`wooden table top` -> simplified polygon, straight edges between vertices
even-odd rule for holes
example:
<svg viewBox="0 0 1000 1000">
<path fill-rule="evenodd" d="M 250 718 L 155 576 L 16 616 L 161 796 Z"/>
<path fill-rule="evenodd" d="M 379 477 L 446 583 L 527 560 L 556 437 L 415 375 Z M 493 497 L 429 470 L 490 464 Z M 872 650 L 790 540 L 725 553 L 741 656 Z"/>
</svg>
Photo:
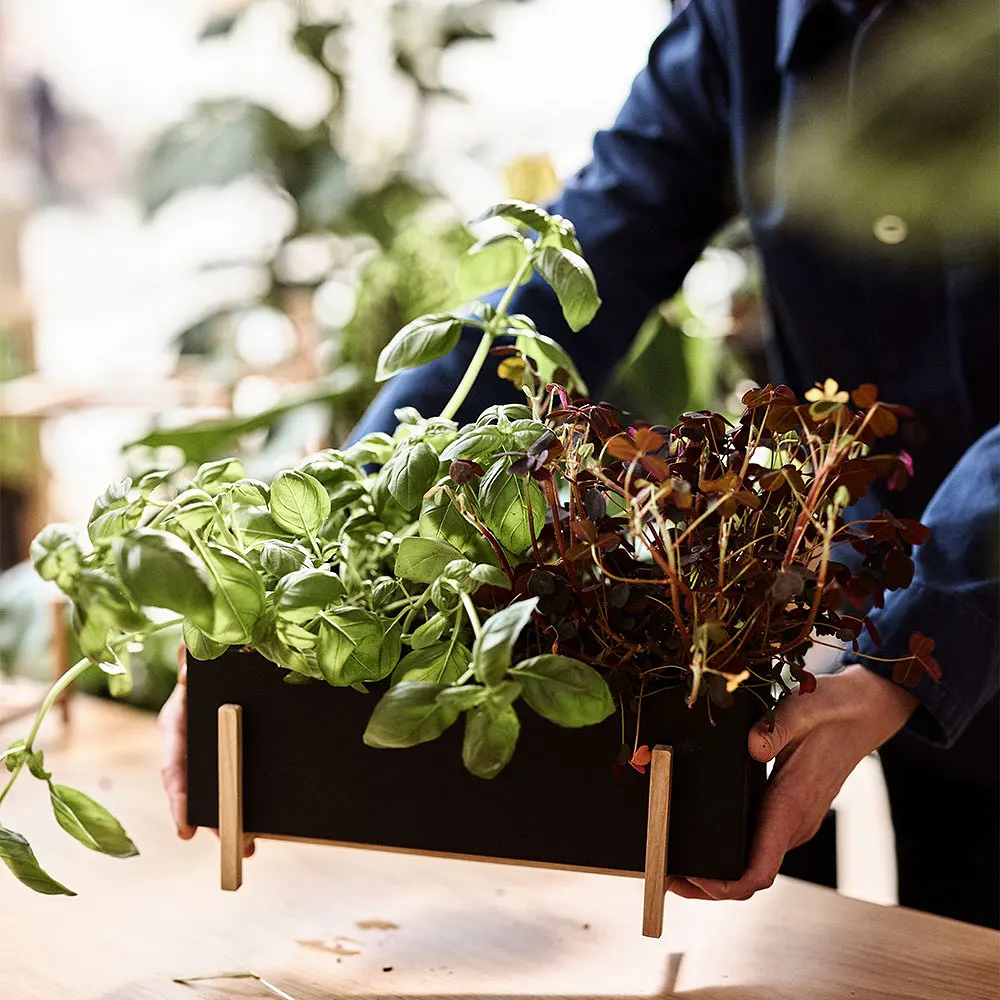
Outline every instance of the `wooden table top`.
<svg viewBox="0 0 1000 1000">
<path fill-rule="evenodd" d="M 454 1000 L 593 998 L 707 1000 L 881 1000 L 994 1000 L 1000 996 L 1000 933 L 910 911 L 850 900 L 828 890 L 785 878 L 747 903 L 707 903 L 668 897 L 664 936 L 655 941 L 641 937 L 642 887 L 640 879 L 535 869 L 276 841 L 263 842 L 244 868 L 244 887 L 234 894 L 218 890 L 218 843 L 208 830 L 186 844 L 174 836 L 158 777 L 158 735 L 151 717 L 120 706 L 80 697 L 69 737 L 47 746 L 46 761 L 56 780 L 90 793 L 119 816 L 143 855 L 117 861 L 89 852 L 56 827 L 43 786 L 23 776 L 3 807 L 3 824 L 27 835 L 45 869 L 79 893 L 75 898 L 37 896 L 0 870 L 0 1000 L 262 1000 L 279 995 L 256 979 L 229 979 L 177 984 L 174 979 L 234 971 L 256 973 L 293 1000 L 376 997 Z M 0 730 L 7 743 L 22 735 L 23 721 Z"/>
</svg>

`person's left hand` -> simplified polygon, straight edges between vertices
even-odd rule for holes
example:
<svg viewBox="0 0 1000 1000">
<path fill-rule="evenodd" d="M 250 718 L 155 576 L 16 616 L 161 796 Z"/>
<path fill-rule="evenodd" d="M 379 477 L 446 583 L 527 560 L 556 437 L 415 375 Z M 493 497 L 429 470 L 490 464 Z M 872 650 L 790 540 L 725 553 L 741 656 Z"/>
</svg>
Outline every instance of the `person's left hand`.
<svg viewBox="0 0 1000 1000">
<path fill-rule="evenodd" d="M 818 677 L 815 692 L 784 697 L 775 708 L 772 732 L 762 720 L 750 733 L 748 743 L 750 754 L 759 761 L 777 760 L 759 812 L 747 870 L 739 881 L 674 878 L 668 891 L 694 899 L 745 899 L 773 884 L 786 852 L 810 839 L 816 833 L 833 800 L 850 773 L 862 759 L 893 736 L 906 722 L 918 703 L 908 691 L 856 664 L 835 675 Z"/>
</svg>

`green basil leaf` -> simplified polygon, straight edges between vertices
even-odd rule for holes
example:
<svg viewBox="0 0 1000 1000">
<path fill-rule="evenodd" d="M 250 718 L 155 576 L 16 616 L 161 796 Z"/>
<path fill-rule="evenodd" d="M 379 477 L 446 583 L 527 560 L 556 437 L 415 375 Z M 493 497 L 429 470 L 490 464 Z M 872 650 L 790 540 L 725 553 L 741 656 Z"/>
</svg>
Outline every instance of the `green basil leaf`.
<svg viewBox="0 0 1000 1000">
<path fill-rule="evenodd" d="M 261 567 L 268 574 L 278 579 L 301 569 L 312 569 L 312 564 L 310 554 L 305 548 L 297 544 L 273 539 L 266 542 L 261 549 L 260 558 Z"/>
<path fill-rule="evenodd" d="M 455 683 L 465 672 L 471 660 L 471 651 L 466 647 L 458 643 L 453 644 L 448 641 L 440 641 L 430 646 L 413 650 L 400 660 L 392 675 L 392 685 L 398 684 L 403 681 L 430 681 L 443 684 Z"/>
<path fill-rule="evenodd" d="M 375 379 L 378 383 L 401 371 L 420 366 L 449 354 L 459 342 L 462 326 L 462 319 L 449 313 L 424 315 L 404 326 L 381 352 L 378 360 Z"/>
<path fill-rule="evenodd" d="M 108 644 L 113 635 L 119 634 L 116 629 L 100 616 L 96 616 L 88 618 L 80 606 L 76 605 L 74 609 L 73 622 L 73 631 L 82 654 L 96 664 L 112 655 Z"/>
<path fill-rule="evenodd" d="M 174 473 L 172 470 L 152 470 L 141 477 L 136 485 L 143 497 L 147 497 L 160 486 L 169 481 Z"/>
<path fill-rule="evenodd" d="M 278 633 L 276 620 L 272 614 L 267 613 L 259 619 L 254 628 L 252 643 L 254 649 L 279 666 L 294 672 L 296 676 L 322 680 L 323 676 L 315 655 L 297 650 L 285 643 Z"/>
<path fill-rule="evenodd" d="M 463 516 L 448 494 L 443 490 L 434 493 L 425 499 L 421 509 L 418 531 L 420 537 L 444 541 L 455 547 L 463 557 L 468 556 L 479 562 L 488 562 L 495 558 L 492 549 L 477 527 Z"/>
<path fill-rule="evenodd" d="M 109 485 L 105 491 L 96 499 L 91 512 L 90 521 L 111 510 L 123 507 L 128 505 L 128 494 L 132 487 L 132 478 L 126 477 Z"/>
<path fill-rule="evenodd" d="M 187 502 L 171 511 L 163 523 L 165 527 L 170 527 L 174 524 L 178 524 L 189 533 L 197 533 L 216 520 L 219 511 L 212 499 L 200 499 L 206 494 L 196 494 Z"/>
<path fill-rule="evenodd" d="M 428 647 L 436 643 L 448 627 L 451 619 L 443 613 L 437 613 L 413 631 L 409 639 L 410 646 L 416 650 Z"/>
<path fill-rule="evenodd" d="M 388 472 L 388 491 L 404 511 L 410 511 L 420 506 L 424 496 L 436 481 L 440 462 L 439 456 L 427 442 L 419 441 L 396 453 L 382 471 Z"/>
<path fill-rule="evenodd" d="M 449 686 L 438 692 L 436 702 L 445 707 L 459 712 L 468 710 L 484 703 L 489 698 L 489 692 L 487 688 L 477 685 Z"/>
<path fill-rule="evenodd" d="M 520 724 L 515 710 L 509 705 L 497 707 L 487 703 L 470 711 L 467 715 L 463 745 L 463 761 L 468 771 L 479 778 L 492 779 L 503 769 L 512 757 L 520 731 Z"/>
<path fill-rule="evenodd" d="M 531 408 L 524 404 L 495 404 L 485 409 L 476 421 L 476 426 L 485 426 L 497 424 L 504 420 L 508 422 L 518 419 L 528 419 L 532 417 Z"/>
<path fill-rule="evenodd" d="M 489 701 L 491 705 L 498 706 L 509 705 L 516 701 L 520 696 L 522 692 L 522 686 L 520 682 L 512 680 L 504 680 L 500 684 L 489 689 Z"/>
<path fill-rule="evenodd" d="M 64 785 L 50 784 L 50 800 L 58 823 L 68 833 L 88 848 L 113 857 L 124 858 L 138 855 L 138 850 L 114 816 L 98 803 L 80 791 Z"/>
<path fill-rule="evenodd" d="M 227 649 L 228 645 L 211 639 L 202 631 L 189 621 L 185 620 L 182 629 L 183 642 L 187 650 L 194 658 L 202 661 L 215 659 Z"/>
<path fill-rule="evenodd" d="M 395 574 L 399 577 L 425 583 L 433 583 L 443 572 L 448 563 L 455 559 L 464 558 L 463 553 L 445 541 L 415 536 L 410 536 L 402 539 L 398 548 L 395 564 Z"/>
<path fill-rule="evenodd" d="M 477 679 L 488 686 L 495 686 L 500 684 L 510 666 L 513 646 L 524 627 L 528 624 L 538 602 L 538 597 L 512 604 L 493 615 L 484 624 L 474 643 L 472 653 L 472 663 Z"/>
<path fill-rule="evenodd" d="M 511 589 L 511 582 L 505 573 L 496 566 L 485 564 L 477 564 L 470 572 L 470 579 L 479 586 L 486 585 L 507 589 Z"/>
<path fill-rule="evenodd" d="M 110 629 L 123 632 L 137 631 L 149 624 L 148 618 L 132 603 L 121 584 L 109 574 L 100 569 L 83 569 L 77 578 L 74 593 L 76 608 L 82 619 L 100 623 Z"/>
<path fill-rule="evenodd" d="M 575 234 L 575 228 L 571 222 L 559 215 L 551 215 L 551 228 L 540 240 L 541 246 L 548 246 L 561 247 L 572 251 L 579 255 L 583 253 Z"/>
<path fill-rule="evenodd" d="M 266 483 L 252 478 L 241 478 L 226 487 L 225 493 L 233 503 L 248 506 L 265 506 L 269 503 L 270 490 Z"/>
<path fill-rule="evenodd" d="M 369 603 L 372 609 L 377 611 L 395 600 L 405 597 L 405 592 L 396 581 L 386 576 L 382 576 L 373 581 L 369 599 Z"/>
<path fill-rule="evenodd" d="M 84 557 L 79 545 L 77 530 L 72 525 L 54 523 L 45 527 L 35 536 L 30 547 L 30 558 L 37 573 L 45 580 L 60 582 L 68 587 L 79 572 Z"/>
<path fill-rule="evenodd" d="M 546 507 L 544 496 L 534 480 L 516 476 L 508 471 L 508 459 L 499 459 L 487 472 L 479 484 L 479 495 L 482 519 L 501 545 L 518 555 L 528 551 L 532 541 L 532 522 L 536 533 L 540 533 L 545 523 Z M 528 511 L 529 502 L 531 510 L 530 519 Z"/>
<path fill-rule="evenodd" d="M 527 242 L 521 235 L 513 233 L 500 233 L 474 244 L 460 261 L 458 279 L 460 293 L 464 299 L 476 299 L 499 288 L 507 288 L 528 260 L 530 252 Z M 520 284 L 524 284 L 531 276 L 531 268 L 526 268 Z"/>
<path fill-rule="evenodd" d="M 528 451 L 540 438 L 548 432 L 548 428 L 541 422 L 533 419 L 519 419 L 511 422 L 510 429 L 510 435 L 513 446 L 511 450 L 522 452 Z"/>
<path fill-rule="evenodd" d="M 512 223 L 535 231 L 542 235 L 548 232 L 552 224 L 552 215 L 535 205 L 520 200 L 512 199 L 494 204 L 472 220 L 471 224 L 477 224 L 491 218 L 501 218 Z"/>
<path fill-rule="evenodd" d="M 276 632 L 279 639 L 289 647 L 298 651 L 306 653 L 316 648 L 319 636 L 303 626 L 291 621 L 278 617 L 275 623 Z"/>
<path fill-rule="evenodd" d="M 563 248 L 544 247 L 535 255 L 534 267 L 555 291 L 567 323 L 575 332 L 586 326 L 593 318 L 601 303 L 592 271 L 584 259 L 574 251 Z"/>
<path fill-rule="evenodd" d="M 502 449 L 504 445 L 503 437 L 495 425 L 473 426 L 462 431 L 441 453 L 440 457 L 442 461 L 450 462 L 456 459 L 474 460 Z"/>
<path fill-rule="evenodd" d="M 342 603 L 345 595 L 345 587 L 340 578 L 327 570 L 313 569 L 303 569 L 284 576 L 275 587 L 273 594 L 274 607 L 279 617 L 300 624 L 315 618 L 318 613 L 330 606 Z"/>
<path fill-rule="evenodd" d="M 133 688 L 133 683 L 131 673 L 127 671 L 115 673 L 107 677 L 107 683 L 109 695 L 113 698 L 121 698 L 130 694 Z M 108 664 L 100 664 L 102 669 Z"/>
<path fill-rule="evenodd" d="M 247 546 L 274 539 L 281 540 L 288 540 L 292 532 L 287 531 L 274 520 L 266 507 L 238 507 L 235 513 L 235 518 L 242 537 Z"/>
<path fill-rule="evenodd" d="M 310 536 L 318 532 L 330 513 L 331 501 L 322 484 L 311 476 L 300 472 L 288 471 L 277 475 L 271 483 L 269 507 L 271 515 L 278 525 L 300 536 Z"/>
<path fill-rule="evenodd" d="M 597 670 L 581 661 L 555 654 L 546 654 L 527 659 L 517 664 L 511 675 L 521 684 L 524 699 L 538 714 L 563 727 L 579 727 L 599 723 L 614 712 L 614 700 L 606 682 Z"/>
<path fill-rule="evenodd" d="M 28 842 L 21 834 L 0 826 L 0 858 L 20 881 L 35 891 L 44 894 L 59 894 L 72 896 L 76 894 L 49 876 L 40 866 Z"/>
<path fill-rule="evenodd" d="M 334 686 L 348 686 L 359 681 L 377 681 L 388 675 L 396 664 L 395 660 L 384 670 L 383 647 L 386 637 L 382 621 L 378 616 L 364 609 L 352 607 L 342 607 L 325 614 L 321 622 L 317 652 L 319 666 L 326 681 Z"/>
<path fill-rule="evenodd" d="M 439 705 L 436 700 L 438 693 L 446 687 L 441 684 L 416 681 L 404 681 L 389 689 L 377 703 L 364 734 L 364 742 L 369 746 L 380 748 L 405 748 L 435 739 L 456 721 L 459 712 Z"/>
<path fill-rule="evenodd" d="M 105 545 L 138 526 L 145 508 L 145 500 L 141 497 L 134 501 L 129 501 L 128 494 L 132 486 L 132 479 L 126 478 L 110 485 L 95 502 L 88 524 L 88 534 L 95 547 Z"/>
<path fill-rule="evenodd" d="M 140 528 L 132 531 L 116 545 L 115 554 L 119 577 L 136 603 L 147 606 L 167 608 L 184 616 L 203 628 L 210 626 L 213 620 L 213 596 L 209 575 L 204 564 L 186 544 L 173 534 L 152 529 Z"/>
<path fill-rule="evenodd" d="M 402 627 L 398 624 L 393 624 L 386 629 L 381 651 L 379 667 L 380 680 L 392 674 L 400 659 L 402 654 Z"/>
<path fill-rule="evenodd" d="M 408 406 L 399 407 L 394 410 L 394 417 L 399 425 L 423 426 L 425 420 L 420 413 L 415 407 Z"/>
<path fill-rule="evenodd" d="M 265 592 L 261 578 L 243 557 L 233 551 L 209 542 L 203 550 L 204 561 L 213 584 L 213 614 L 210 627 L 194 621 L 212 640 L 229 645 L 238 645 L 250 641 L 254 627 L 265 608 Z"/>
<path fill-rule="evenodd" d="M 347 462 L 345 454 L 331 449 L 323 451 L 306 457 L 296 465 L 295 470 L 312 476 L 322 483 L 328 492 L 334 487 L 345 483 L 358 481 L 360 474 L 357 468 Z"/>
<path fill-rule="evenodd" d="M 472 571 L 475 567 L 475 563 L 467 559 L 454 559 L 446 566 L 437 583 L 441 584 L 445 583 L 452 584 L 457 592 L 468 591 L 475 588 L 471 586 L 472 582 Z"/>
<path fill-rule="evenodd" d="M 561 380 L 556 378 L 557 370 L 562 369 L 570 375 L 569 384 L 565 387 L 587 395 L 587 387 L 574 362 L 561 346 L 554 340 L 541 334 L 535 334 L 519 334 L 515 341 L 516 348 L 524 355 L 531 360 L 542 382 L 546 384 Z"/>
<path fill-rule="evenodd" d="M 246 474 L 243 464 L 239 459 L 227 458 L 202 464 L 198 469 L 193 480 L 195 485 L 212 495 L 218 494 L 225 485 L 234 483 L 245 478 Z M 260 500 L 253 500 L 255 504 Z"/>
<path fill-rule="evenodd" d="M 347 449 L 345 456 L 350 462 L 359 467 L 370 465 L 383 465 L 392 455 L 396 446 L 391 436 L 383 432 L 374 432 L 367 435 Z"/>
<path fill-rule="evenodd" d="M 51 773 L 46 770 L 44 766 L 44 751 L 38 750 L 31 753 L 25 753 L 25 762 L 31 775 L 39 780 L 48 781 L 51 779 Z"/>
</svg>

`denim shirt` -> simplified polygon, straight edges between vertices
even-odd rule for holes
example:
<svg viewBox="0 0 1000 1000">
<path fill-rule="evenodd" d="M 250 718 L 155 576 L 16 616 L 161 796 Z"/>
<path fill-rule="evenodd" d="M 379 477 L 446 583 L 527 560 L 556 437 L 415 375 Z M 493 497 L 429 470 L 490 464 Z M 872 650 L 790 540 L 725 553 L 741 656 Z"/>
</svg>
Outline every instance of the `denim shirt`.
<svg viewBox="0 0 1000 1000">
<path fill-rule="evenodd" d="M 939 746 L 951 746 L 985 705 L 995 732 L 998 661 L 998 497 L 1000 474 L 997 233 L 975 236 L 949 231 L 947 205 L 933 218 L 904 219 L 901 240 L 897 205 L 888 194 L 884 207 L 838 203 L 840 237 L 805 219 L 796 202 L 801 194 L 838 199 L 837 187 L 817 192 L 790 168 L 797 138 L 807 134 L 817 109 L 848 116 L 869 68 L 899 16 L 931 16 L 919 0 L 882 0 L 871 9 L 833 0 L 691 0 L 658 38 L 613 127 L 596 135 L 592 161 L 573 177 L 551 209 L 572 220 L 603 297 L 603 305 L 591 325 L 575 335 L 564 324 L 553 296 L 537 278 L 517 292 L 511 311 L 526 313 L 570 351 L 591 389 L 598 392 L 650 309 L 672 295 L 714 231 L 739 210 L 747 215 L 762 263 L 769 316 L 769 359 L 773 376 L 800 392 L 830 376 L 847 388 L 873 381 L 884 400 L 906 404 L 917 413 L 892 444 L 910 451 L 917 472 L 906 492 L 872 498 L 903 516 L 922 517 L 934 535 L 917 553 L 915 581 L 908 590 L 892 592 L 874 617 L 884 648 L 863 643 L 859 652 L 887 657 L 902 656 L 915 629 L 933 637 L 944 677 L 938 685 L 924 677 L 914 691 L 922 705 L 909 726 Z M 374 402 L 354 434 L 392 429 L 394 408 L 410 404 L 426 415 L 438 413 L 466 368 L 477 338 L 469 334 L 451 355 L 427 367 L 396 376 Z M 466 420 L 508 393 L 489 364 L 458 416 Z M 891 664 L 861 660 L 874 671 L 891 674 Z M 917 130 L 940 127 L 932 114 Z"/>
</svg>

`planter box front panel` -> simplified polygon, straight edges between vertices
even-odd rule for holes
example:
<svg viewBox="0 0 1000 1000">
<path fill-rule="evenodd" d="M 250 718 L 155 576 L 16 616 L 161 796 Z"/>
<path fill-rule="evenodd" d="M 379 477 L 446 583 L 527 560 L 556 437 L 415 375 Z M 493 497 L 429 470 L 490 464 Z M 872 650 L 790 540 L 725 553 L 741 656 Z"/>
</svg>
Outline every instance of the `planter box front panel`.
<svg viewBox="0 0 1000 1000">
<path fill-rule="evenodd" d="M 217 707 L 237 703 L 244 709 L 244 829 L 256 833 L 630 872 L 644 871 L 649 778 L 626 766 L 616 780 L 612 766 L 622 743 L 618 715 L 597 726 L 574 730 L 557 727 L 518 702 L 522 731 L 512 760 L 495 779 L 472 777 L 461 764 L 462 718 L 436 741 L 403 750 L 372 749 L 361 739 L 378 696 L 318 683 L 294 685 L 283 682 L 284 672 L 258 655 L 231 649 L 215 661 L 188 660 L 188 822 L 210 828 L 218 825 Z M 753 696 L 738 699 L 736 708 L 714 712 L 720 725 L 709 727 L 704 703 L 686 710 L 680 692 L 664 692 L 648 699 L 643 710 L 642 744 L 666 743 L 675 747 L 668 869 L 670 874 L 735 879 L 744 871 L 754 801 L 763 785 L 764 769 L 746 754 L 746 733 L 759 713 Z"/>
</svg>

